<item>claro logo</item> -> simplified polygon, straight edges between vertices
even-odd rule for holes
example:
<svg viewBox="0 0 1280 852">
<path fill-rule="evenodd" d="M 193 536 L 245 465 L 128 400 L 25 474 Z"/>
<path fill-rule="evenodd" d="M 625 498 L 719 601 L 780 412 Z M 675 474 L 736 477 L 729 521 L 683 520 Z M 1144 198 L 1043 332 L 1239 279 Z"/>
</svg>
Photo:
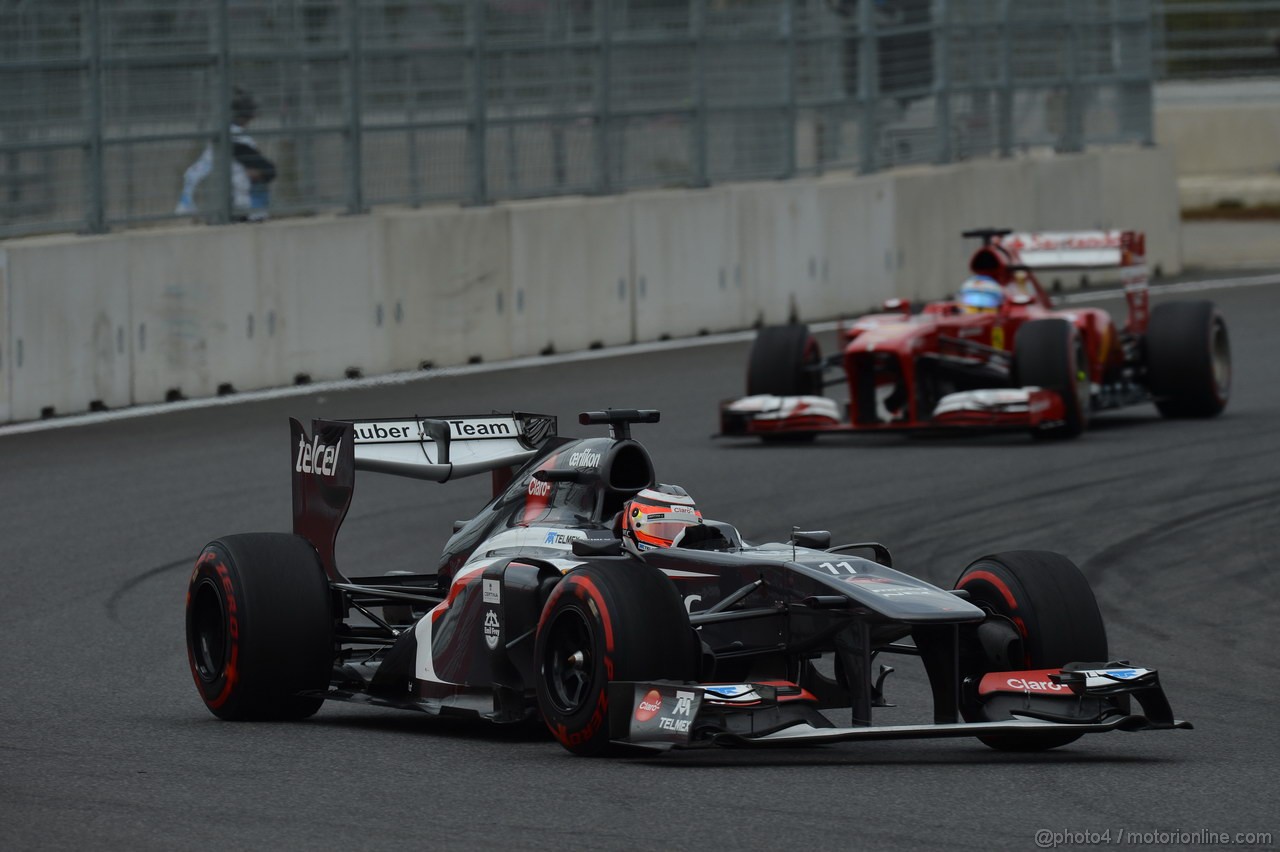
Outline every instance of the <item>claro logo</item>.
<svg viewBox="0 0 1280 852">
<path fill-rule="evenodd" d="M 295 472 L 316 474 L 326 476 L 333 476 L 336 471 L 338 452 L 338 446 L 322 444 L 318 435 L 308 444 L 304 435 L 299 440 L 297 457 L 295 467 Z"/>
<path fill-rule="evenodd" d="M 1028 680 L 1021 678 L 1009 678 L 1006 681 L 1008 687 L 1015 689 L 1033 692 L 1047 692 L 1051 691 L 1056 692 L 1065 690 L 1068 687 L 1049 681 L 1044 681 Z"/>
<path fill-rule="evenodd" d="M 662 698 L 659 692 L 651 689 L 642 699 L 637 708 L 634 715 L 635 721 L 644 722 L 649 721 L 661 710 L 662 704 Z"/>
</svg>

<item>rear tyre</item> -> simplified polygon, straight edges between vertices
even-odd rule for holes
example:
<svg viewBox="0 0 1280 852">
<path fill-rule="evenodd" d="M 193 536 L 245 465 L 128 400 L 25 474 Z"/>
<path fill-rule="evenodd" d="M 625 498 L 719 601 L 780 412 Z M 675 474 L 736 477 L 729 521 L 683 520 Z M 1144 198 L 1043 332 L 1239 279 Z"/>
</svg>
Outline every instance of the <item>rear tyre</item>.
<svg viewBox="0 0 1280 852">
<path fill-rule="evenodd" d="M 1058 426 L 1034 429 L 1032 435 L 1039 438 L 1063 439 L 1078 437 L 1087 427 L 1091 394 L 1088 362 L 1081 336 L 1071 323 L 1064 319 L 1051 318 L 1029 321 L 1018 329 L 1014 344 L 1013 367 L 1014 379 L 1021 387 L 1036 386 L 1057 392 L 1064 402 L 1064 421 Z"/>
<path fill-rule="evenodd" d="M 818 368 L 821 358 L 819 346 L 806 325 L 801 324 L 762 327 L 758 332 L 749 356 L 747 390 L 748 396 L 763 394 L 786 396 L 823 395 L 823 372 Z M 810 434 L 795 434 L 761 435 L 764 443 L 800 443 L 813 441 L 816 435 Z"/>
<path fill-rule="evenodd" d="M 186 610 L 186 634 L 189 663 L 197 689 L 211 713 L 225 720 L 293 720 L 312 716 L 324 701 L 320 698 L 299 696 L 300 692 L 327 689 L 334 659 L 334 627 L 327 579 L 313 546 L 299 535 L 259 533 L 223 537 L 208 544 L 199 556 L 189 582 Z"/>
<path fill-rule="evenodd" d="M 1210 417 L 1221 414 L 1229 399 L 1231 376 L 1231 356 L 1226 324 L 1209 301 L 1182 301 L 1160 304 L 1152 312 L 1146 339 L 1146 351 L 1149 386 L 1158 409 L 1164 417 Z"/>
<path fill-rule="evenodd" d="M 538 665 L 536 692 L 539 709 L 548 728 L 567 750 L 577 755 L 600 756 L 613 752 L 609 728 L 608 684 L 612 680 L 695 680 L 701 651 L 678 592 L 663 573 L 639 562 L 609 565 L 587 565 L 571 572 L 556 585 L 543 609 L 535 642 L 535 659 Z"/>
<path fill-rule="evenodd" d="M 1094 596 L 1086 578 L 1075 564 L 1060 554 L 1043 551 L 1013 551 L 982 557 L 964 570 L 954 586 L 968 592 L 972 603 L 1012 622 L 1021 638 L 1022 664 L 1026 669 L 1056 668 L 1071 662 L 1106 661 L 1108 656 L 1105 628 Z M 1082 734 L 1059 734 L 1035 736 L 1008 735 L 980 737 L 981 741 L 994 749 L 1014 751 L 1035 751 L 1051 749 L 1077 740 Z M 981 657 L 969 660 L 964 676 L 976 679 L 998 667 Z M 962 714 L 970 722 L 987 721 L 972 696 L 962 702 Z"/>
</svg>

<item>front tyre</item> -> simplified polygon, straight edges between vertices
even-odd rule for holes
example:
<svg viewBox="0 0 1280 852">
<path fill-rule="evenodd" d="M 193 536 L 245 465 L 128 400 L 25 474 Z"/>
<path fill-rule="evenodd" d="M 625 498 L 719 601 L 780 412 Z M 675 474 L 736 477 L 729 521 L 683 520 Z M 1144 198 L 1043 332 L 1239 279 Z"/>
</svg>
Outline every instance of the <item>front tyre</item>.
<svg viewBox="0 0 1280 852">
<path fill-rule="evenodd" d="M 1063 401 L 1064 415 L 1060 425 L 1032 430 L 1033 437 L 1057 439 L 1074 438 L 1083 433 L 1088 423 L 1091 393 L 1088 361 L 1080 332 L 1066 319 L 1048 318 L 1026 322 L 1017 330 L 1012 363 L 1015 381 L 1023 387 L 1036 386 L 1057 392 Z"/>
<path fill-rule="evenodd" d="M 1071 662 L 1103 661 L 1108 659 L 1107 640 L 1102 617 L 1087 579 L 1075 564 L 1060 554 L 1043 551 L 1013 551 L 983 557 L 965 568 L 954 586 L 969 593 L 969 601 L 1012 624 L 1020 637 L 1021 659 L 1011 661 L 1028 669 L 1057 668 Z M 1016 751 L 1046 750 L 1070 743 L 1082 735 L 1068 733 L 1030 736 L 1006 735 L 980 737 L 981 741 L 994 749 Z M 977 652 L 969 657 L 963 674 L 977 682 L 985 672 L 1003 669 Z M 968 722 L 988 721 L 974 697 L 966 696 L 961 709 Z"/>
<path fill-rule="evenodd" d="M 766 394 L 783 397 L 822 395 L 824 387 L 820 349 L 816 340 L 805 323 L 789 324 L 759 328 L 749 356 L 747 383 L 747 396 Z M 810 433 L 784 433 L 764 434 L 760 436 L 764 443 L 811 443 L 817 435 Z"/>
<path fill-rule="evenodd" d="M 819 345 L 806 324 L 796 324 L 763 327 L 758 331 L 749 356 L 747 383 L 747 395 L 769 394 L 779 396 L 821 395 L 823 388 L 822 372 L 817 368 L 821 359 Z"/>
<path fill-rule="evenodd" d="M 1163 417 L 1210 417 L 1221 414 L 1229 400 L 1231 377 L 1231 356 L 1226 324 L 1209 301 L 1179 301 L 1158 305 L 1152 312 L 1146 338 L 1146 351 L 1149 388 Z"/>
<path fill-rule="evenodd" d="M 189 663 L 198 692 L 211 713 L 225 720 L 287 720 L 307 718 L 316 712 L 324 699 L 300 696 L 299 692 L 325 690 L 329 684 L 334 656 L 334 625 L 327 579 L 313 546 L 301 536 L 271 533 L 226 536 L 207 545 L 198 558 L 189 583 L 186 608 L 186 636 Z"/>
<path fill-rule="evenodd" d="M 601 756 L 610 752 L 608 689 L 610 681 L 670 679 L 684 681 L 696 678 L 700 650 L 677 589 L 663 573 L 642 563 L 629 561 L 621 564 L 587 565 L 568 573 L 552 592 L 542 612 L 535 643 L 537 666 L 536 692 L 539 709 L 549 729 L 565 748 L 576 755 Z"/>
</svg>

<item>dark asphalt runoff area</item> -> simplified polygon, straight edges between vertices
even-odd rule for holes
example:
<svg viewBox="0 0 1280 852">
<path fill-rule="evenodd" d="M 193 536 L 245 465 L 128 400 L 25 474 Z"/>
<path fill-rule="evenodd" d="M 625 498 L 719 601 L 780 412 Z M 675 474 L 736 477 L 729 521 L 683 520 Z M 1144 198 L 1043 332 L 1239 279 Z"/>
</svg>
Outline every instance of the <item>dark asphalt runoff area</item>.
<svg viewBox="0 0 1280 852">
<path fill-rule="evenodd" d="M 1280 284 L 1155 297 L 1214 299 L 1229 323 L 1235 361 L 1233 396 L 1225 416 L 1214 420 L 1164 421 L 1151 405 L 1098 417 L 1080 441 L 1036 443 L 1023 433 L 966 437 L 848 436 L 790 448 L 712 440 L 718 400 L 742 393 L 748 342 L 736 342 L 308 395 L 0 437 L 0 846 L 6 849 L 766 849 L 1030 849 L 1049 833 L 1186 832 L 1208 832 L 1280 834 L 1280 662 Z M 654 456 L 660 480 L 685 485 L 707 516 L 735 522 L 750 541 L 784 538 L 792 527 L 831 529 L 835 542 L 878 539 L 893 548 L 897 566 L 948 587 L 969 561 L 988 553 L 1023 548 L 1060 550 L 1083 567 L 1100 601 L 1113 655 L 1158 669 L 1175 712 L 1196 730 L 1089 736 L 1056 752 L 999 754 L 972 740 L 892 741 L 763 752 L 713 751 L 613 760 L 573 758 L 536 726 L 514 730 L 332 703 L 305 723 L 220 723 L 204 708 L 191 682 L 183 639 L 184 595 L 192 560 L 207 540 L 228 533 L 290 528 L 288 415 L 356 418 L 527 410 L 559 415 L 562 432 L 583 435 L 576 413 L 602 407 L 659 407 L 663 422 L 635 428 Z M 487 476 L 443 485 L 361 474 L 337 556 L 351 574 L 430 569 L 454 519 L 470 516 L 486 500 Z M 878 723 L 928 721 L 924 676 L 906 659 L 885 689 L 897 708 L 877 711 Z M 1122 317 L 1122 300 L 1098 302 Z"/>
</svg>

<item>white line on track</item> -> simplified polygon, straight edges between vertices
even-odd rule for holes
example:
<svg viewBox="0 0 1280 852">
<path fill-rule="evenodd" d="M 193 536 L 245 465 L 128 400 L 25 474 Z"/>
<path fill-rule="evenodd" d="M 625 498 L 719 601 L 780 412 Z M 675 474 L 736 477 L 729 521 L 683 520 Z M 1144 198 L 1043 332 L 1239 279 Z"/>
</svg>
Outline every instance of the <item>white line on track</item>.
<svg viewBox="0 0 1280 852">
<path fill-rule="evenodd" d="M 546 356 L 531 356 L 502 361 L 394 373 L 368 378 L 335 380 L 281 388 L 250 391 L 217 397 L 133 406 L 129 408 L 32 421 L 0 426 L 0 437 L 90 425 L 170 413 L 376 387 L 395 386 L 445 377 L 462 377 L 495 372 L 693 348 L 752 340 L 755 334 L 755 329 L 696 337 L 627 345 Z M 1257 276 L 1182 282 L 1151 286 L 1152 295 L 1171 293 L 1280 284 L 1280 273 Z M 1123 290 L 1075 293 L 1056 297 L 1057 305 L 1123 298 Z M 824 332 L 836 329 L 839 321 L 810 323 L 812 331 Z"/>
</svg>

